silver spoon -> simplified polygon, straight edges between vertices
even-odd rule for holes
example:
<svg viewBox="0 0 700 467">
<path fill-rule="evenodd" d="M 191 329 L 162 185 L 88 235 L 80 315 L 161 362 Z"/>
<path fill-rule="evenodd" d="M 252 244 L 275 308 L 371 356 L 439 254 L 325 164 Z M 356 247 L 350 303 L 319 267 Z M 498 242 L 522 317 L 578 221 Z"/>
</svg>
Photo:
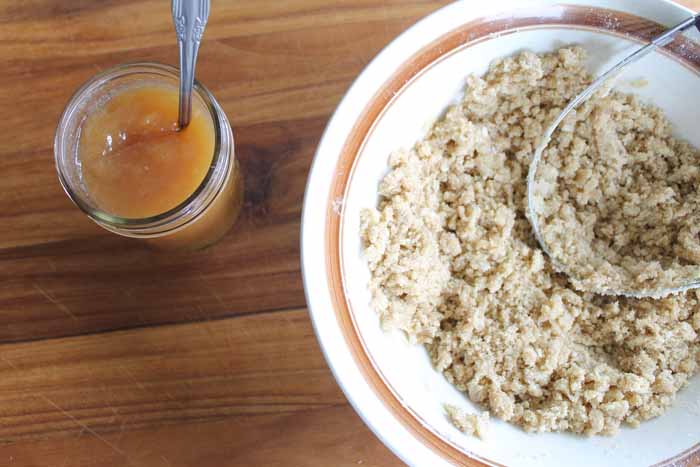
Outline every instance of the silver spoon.
<svg viewBox="0 0 700 467">
<path fill-rule="evenodd" d="M 546 130 L 530 164 L 527 179 L 527 215 L 535 236 L 544 253 L 550 258 L 555 269 L 568 275 L 573 276 L 567 267 L 555 260 L 541 235 L 539 225 L 537 205 L 534 199 L 535 176 L 543 153 L 548 145 L 555 130 L 566 117 L 588 99 L 613 76 L 620 73 L 622 69 L 631 64 L 636 62 L 658 48 L 666 45 L 672 41 L 676 35 L 696 25 L 700 31 L 700 14 L 696 14 L 652 39 L 650 43 L 640 48 L 593 81 L 591 85 L 572 100 Z M 658 298 L 700 287 L 700 279 L 668 289 L 644 290 L 622 290 L 600 289 L 591 291 L 599 294 L 637 298 Z"/>
<path fill-rule="evenodd" d="M 172 15 L 178 41 L 180 73 L 179 96 L 178 129 L 184 128 L 189 124 L 191 115 L 192 90 L 193 88 L 197 55 L 201 40 L 208 18 L 210 10 L 210 0 L 172 0 Z"/>
</svg>

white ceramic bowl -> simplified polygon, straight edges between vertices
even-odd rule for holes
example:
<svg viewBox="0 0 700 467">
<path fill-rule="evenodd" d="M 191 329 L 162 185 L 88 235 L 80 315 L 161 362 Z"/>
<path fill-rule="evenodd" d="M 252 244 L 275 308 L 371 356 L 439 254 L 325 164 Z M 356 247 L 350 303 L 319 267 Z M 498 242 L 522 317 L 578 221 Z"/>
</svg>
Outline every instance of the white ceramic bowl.
<svg viewBox="0 0 700 467">
<path fill-rule="evenodd" d="M 492 59 L 524 50 L 547 51 L 568 43 L 580 43 L 593 52 L 590 62 L 591 72 L 599 72 L 645 39 L 663 30 L 658 23 L 669 26 L 687 18 L 691 11 L 664 0 L 566 0 L 566 6 L 551 0 L 491 0 L 487 2 L 465 1 L 447 6 L 416 24 L 391 43 L 360 75 L 335 112 L 318 147 L 307 186 L 302 224 L 302 265 L 307 300 L 316 333 L 334 375 L 355 409 L 380 439 L 408 464 L 420 466 L 476 465 L 539 466 L 579 466 L 700 465 L 700 378 L 695 377 L 666 414 L 635 429 L 622 429 L 617 436 L 588 438 L 563 434 L 528 434 L 505 422 L 493 420 L 488 437 L 484 441 L 461 434 L 444 418 L 443 403 L 451 403 L 476 412 L 476 407 L 433 369 L 423 347 L 409 345 L 400 333 L 382 333 L 375 312 L 369 307 L 368 268 L 362 257 L 359 235 L 359 211 L 377 204 L 377 183 L 387 171 L 388 154 L 398 147 L 409 147 L 424 135 L 432 121 L 462 94 L 467 73 L 484 73 Z M 697 110 L 700 97 L 700 47 L 685 39 L 673 44 L 667 52 L 654 54 L 627 71 L 622 82 L 646 78 L 650 84 L 633 91 L 652 99 L 667 112 L 681 136 L 700 146 Z M 697 42 L 700 35 L 694 30 L 685 36 Z"/>
</svg>

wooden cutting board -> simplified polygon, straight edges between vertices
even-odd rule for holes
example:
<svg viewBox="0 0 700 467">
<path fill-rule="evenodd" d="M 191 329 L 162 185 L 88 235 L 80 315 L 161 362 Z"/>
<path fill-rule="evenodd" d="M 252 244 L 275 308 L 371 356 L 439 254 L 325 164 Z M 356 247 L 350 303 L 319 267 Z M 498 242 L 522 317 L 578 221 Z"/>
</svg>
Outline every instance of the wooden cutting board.
<svg viewBox="0 0 700 467">
<path fill-rule="evenodd" d="M 1 466 L 308 466 L 388 466 L 401 464 L 367 429 L 347 403 L 328 370 L 315 339 L 305 308 L 299 262 L 299 220 L 306 177 L 316 145 L 328 118 L 353 79 L 382 47 L 415 21 L 448 2 L 424 0 L 254 0 L 214 0 L 196 75 L 216 96 L 230 118 L 246 180 L 245 209 L 236 227 L 219 245 L 200 253 L 161 255 L 100 229 L 76 209 L 62 192 L 54 171 L 52 145 L 56 121 L 72 92 L 95 72 L 128 61 L 153 61 L 176 64 L 177 50 L 167 1 L 161 0 L 7 0 L 0 2 L 0 54 L 2 58 L 0 98 L 4 127 L 0 135 L 0 456 Z M 685 0 L 688 6 L 700 9 L 700 0 Z"/>
</svg>

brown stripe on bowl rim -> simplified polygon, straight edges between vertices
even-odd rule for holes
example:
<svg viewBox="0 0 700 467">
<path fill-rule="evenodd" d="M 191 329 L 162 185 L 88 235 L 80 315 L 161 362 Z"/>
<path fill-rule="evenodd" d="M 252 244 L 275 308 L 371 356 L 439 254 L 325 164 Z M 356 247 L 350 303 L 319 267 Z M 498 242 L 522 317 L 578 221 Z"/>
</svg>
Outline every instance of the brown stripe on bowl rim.
<svg viewBox="0 0 700 467">
<path fill-rule="evenodd" d="M 345 294 L 341 241 L 341 226 L 344 221 L 344 209 L 338 214 L 337 200 L 344 200 L 354 172 L 357 158 L 376 125 L 388 108 L 414 80 L 441 61 L 463 49 L 484 41 L 525 30 L 562 27 L 600 32 L 644 43 L 667 28 L 655 22 L 627 13 L 608 9 L 570 5 L 521 10 L 522 16 L 515 18 L 490 17 L 474 20 L 451 31 L 424 47 L 402 64 L 371 98 L 353 127 L 343 146 L 336 165 L 326 209 L 326 227 L 325 252 L 329 289 L 336 319 L 354 360 L 372 390 L 398 421 L 414 436 L 441 458 L 455 465 L 474 467 L 490 465 L 503 466 L 465 451 L 432 429 L 428 423 L 402 401 L 398 393 L 387 380 L 371 355 L 358 329 L 350 303 Z M 700 47 L 694 42 L 680 36 L 662 51 L 694 71 L 700 74 Z M 670 459 L 657 463 L 654 467 L 673 465 L 679 467 L 691 467 L 700 465 L 700 442 L 691 448 Z"/>
</svg>

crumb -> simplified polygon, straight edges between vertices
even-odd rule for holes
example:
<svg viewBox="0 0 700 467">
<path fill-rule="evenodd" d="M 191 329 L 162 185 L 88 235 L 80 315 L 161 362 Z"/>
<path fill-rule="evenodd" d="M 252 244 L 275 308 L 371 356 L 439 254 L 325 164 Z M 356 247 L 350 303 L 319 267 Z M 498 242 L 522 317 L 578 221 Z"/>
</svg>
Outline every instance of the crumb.
<svg viewBox="0 0 700 467">
<path fill-rule="evenodd" d="M 643 78 L 637 78 L 639 79 L 634 79 L 627 82 L 628 85 L 634 88 L 643 88 L 649 85 L 649 81 L 647 79 Z"/>
<path fill-rule="evenodd" d="M 342 197 L 337 197 L 339 198 L 334 199 L 332 203 L 332 209 L 335 214 L 340 215 L 342 212 L 343 207 L 344 203 Z"/>
<path fill-rule="evenodd" d="M 490 416 L 488 410 L 479 414 L 470 414 L 455 406 L 446 404 L 444 407 L 449 420 L 454 426 L 462 432 L 470 436 L 476 436 L 481 439 L 484 439 L 487 433 Z"/>
<path fill-rule="evenodd" d="M 614 434 L 622 423 L 632 427 L 664 413 L 697 370 L 700 357 L 700 292 L 693 291 L 658 300 L 605 297 L 577 290 L 564 276 L 556 272 L 538 246 L 525 215 L 526 176 L 532 155 L 544 130 L 569 100 L 592 81 L 585 68 L 585 50 L 569 46 L 550 54 L 525 53 L 495 61 L 484 77 L 470 76 L 464 96 L 412 149 L 396 151 L 389 158 L 390 171 L 379 185 L 380 205 L 361 212 L 361 236 L 371 274 L 372 303 L 385 329 L 402 329 L 412 343 L 425 345 L 434 365 L 450 383 L 495 416 L 532 432 L 563 431 L 585 434 Z M 640 105 L 633 98 L 612 93 L 607 96 L 611 113 L 587 120 L 591 129 L 579 136 L 576 121 L 565 122 L 556 143 L 573 154 L 562 167 L 563 176 L 573 181 L 580 169 L 583 177 L 592 168 L 585 165 L 591 142 L 586 136 L 597 130 L 602 135 L 612 129 L 631 135 L 604 142 L 619 152 L 611 164 L 625 159 L 644 131 L 669 150 L 663 156 L 672 160 L 680 147 L 687 158 L 696 153 L 669 137 L 662 116 L 651 108 L 648 120 L 636 117 Z M 694 232 L 687 232 L 687 240 L 672 245 L 676 254 L 695 254 Z M 696 171 L 680 172 L 668 164 L 666 173 L 680 185 L 695 177 Z M 568 196 L 595 197 L 595 188 Z M 658 202 L 666 209 L 669 200 L 660 192 Z"/>
</svg>

